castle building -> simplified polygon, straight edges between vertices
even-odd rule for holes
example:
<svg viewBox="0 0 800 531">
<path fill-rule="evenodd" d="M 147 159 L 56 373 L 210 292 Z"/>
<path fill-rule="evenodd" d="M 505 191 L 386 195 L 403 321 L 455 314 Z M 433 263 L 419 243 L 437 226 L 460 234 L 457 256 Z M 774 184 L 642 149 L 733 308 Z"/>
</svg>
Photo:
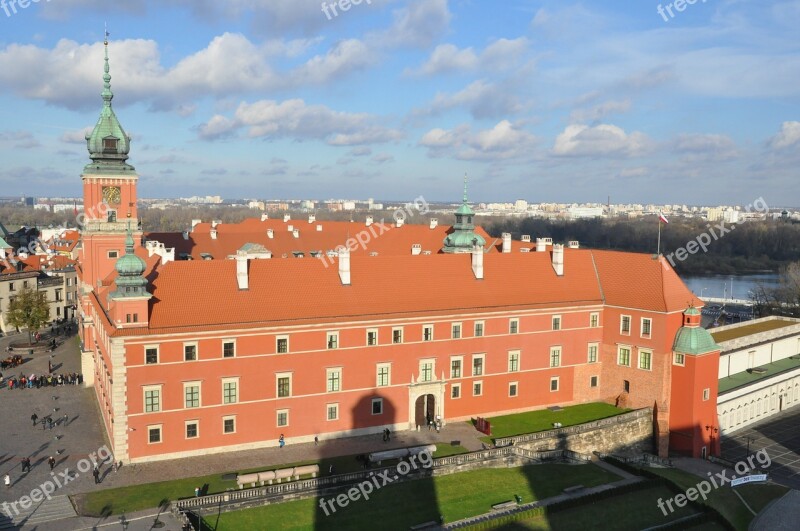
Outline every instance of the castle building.
<svg viewBox="0 0 800 531">
<path fill-rule="evenodd" d="M 283 435 L 288 442 L 418 428 L 435 415 L 448 422 L 561 405 L 606 401 L 633 408 L 654 407 L 654 445 L 662 456 L 672 447 L 695 455 L 711 451 L 709 434 L 699 426 L 716 422 L 716 371 L 709 371 L 720 351 L 699 324 L 693 296 L 663 257 L 580 248 L 576 241 L 563 246 L 543 238 L 493 239 L 475 223 L 465 191 L 452 228 L 432 219 L 429 225 L 391 224 L 368 217 L 364 224 L 262 217 L 235 224 L 197 222 L 183 233 L 142 233 L 136 212 L 137 173 L 127 162 L 131 142 L 114 113 L 106 42 L 103 105 L 99 122 L 87 139 L 91 162 L 83 170 L 85 221 L 80 249 L 80 330 L 84 380 L 94 387 L 108 437 L 118 460 L 139 462 L 271 446 Z"/>
</svg>

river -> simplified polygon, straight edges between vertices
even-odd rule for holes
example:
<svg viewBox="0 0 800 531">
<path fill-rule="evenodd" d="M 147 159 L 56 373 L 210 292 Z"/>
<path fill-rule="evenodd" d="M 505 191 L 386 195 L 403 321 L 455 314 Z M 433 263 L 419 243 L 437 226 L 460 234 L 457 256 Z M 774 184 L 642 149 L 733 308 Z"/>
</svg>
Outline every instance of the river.
<svg viewBox="0 0 800 531">
<path fill-rule="evenodd" d="M 750 299 L 750 292 L 760 284 L 770 287 L 776 286 L 780 276 L 775 273 L 765 273 L 763 274 L 737 275 L 713 275 L 699 276 L 687 275 L 681 277 L 687 287 L 699 297 Z"/>
</svg>

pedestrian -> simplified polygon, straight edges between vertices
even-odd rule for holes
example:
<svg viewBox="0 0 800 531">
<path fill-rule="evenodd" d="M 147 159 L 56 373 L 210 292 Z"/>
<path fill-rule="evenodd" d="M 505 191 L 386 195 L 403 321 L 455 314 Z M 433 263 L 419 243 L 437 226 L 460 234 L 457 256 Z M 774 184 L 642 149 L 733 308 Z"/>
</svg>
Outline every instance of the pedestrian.
<svg viewBox="0 0 800 531">
<path fill-rule="evenodd" d="M 7 472 L 4 477 L 4 483 L 7 488 L 10 488 L 11 484 L 11 481 L 10 476 Z"/>
<path fill-rule="evenodd" d="M 200 487 L 195 487 L 194 491 L 195 493 L 195 497 L 199 497 L 201 492 L 201 491 Z"/>
<path fill-rule="evenodd" d="M 38 416 L 35 412 L 31 415 L 31 419 L 34 427 L 36 426 L 38 418 Z"/>
<path fill-rule="evenodd" d="M 279 438 L 279 447 L 282 449 L 284 447 L 285 443 L 284 435 L 282 433 Z"/>
<path fill-rule="evenodd" d="M 319 441 L 318 436 L 315 436 L 314 438 L 314 442 L 315 446 L 317 446 Z"/>
<path fill-rule="evenodd" d="M 68 422 L 68 414 L 65 413 L 63 417 L 63 425 L 66 425 Z"/>
<path fill-rule="evenodd" d="M 93 472 L 92 473 L 94 478 L 95 484 L 96 484 L 100 483 L 99 476 L 99 470 L 97 464 L 95 463 L 93 468 Z"/>
<path fill-rule="evenodd" d="M 53 421 L 52 417 L 48 416 L 47 418 L 49 429 L 52 430 L 53 426 Z"/>
<path fill-rule="evenodd" d="M 389 442 L 390 440 L 390 433 L 391 433 L 389 428 L 386 428 L 386 441 Z"/>
<path fill-rule="evenodd" d="M 52 472 L 56 463 L 55 457 L 51 456 L 48 459 L 48 463 Z"/>
<path fill-rule="evenodd" d="M 48 360 L 48 374 L 51 374 L 52 372 L 52 364 L 50 360 Z"/>
<path fill-rule="evenodd" d="M 29 458 L 23 456 L 22 460 L 21 471 L 25 472 L 30 470 L 30 462 Z"/>
<path fill-rule="evenodd" d="M 334 473 L 334 466 L 332 463 L 329 467 L 329 475 L 333 475 Z"/>
</svg>

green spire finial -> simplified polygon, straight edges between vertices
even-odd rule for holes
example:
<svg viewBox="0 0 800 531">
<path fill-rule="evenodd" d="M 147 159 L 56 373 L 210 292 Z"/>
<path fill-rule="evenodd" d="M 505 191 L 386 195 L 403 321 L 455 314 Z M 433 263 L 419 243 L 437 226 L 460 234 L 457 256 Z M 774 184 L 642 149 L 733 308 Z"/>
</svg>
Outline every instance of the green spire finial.
<svg viewBox="0 0 800 531">
<path fill-rule="evenodd" d="M 467 174 L 465 171 L 464 178 L 464 187 L 463 198 L 463 202 L 465 205 L 468 201 L 467 196 Z"/>
<path fill-rule="evenodd" d="M 127 234 L 125 242 L 126 254 L 134 254 L 134 240 L 129 226 L 127 230 Z"/>
<path fill-rule="evenodd" d="M 101 94 L 106 106 L 110 106 L 113 95 L 110 83 L 111 80 L 108 53 L 108 41 L 109 33 L 106 26 L 104 36 L 104 49 L 105 53 L 104 62 L 104 88 Z"/>
</svg>

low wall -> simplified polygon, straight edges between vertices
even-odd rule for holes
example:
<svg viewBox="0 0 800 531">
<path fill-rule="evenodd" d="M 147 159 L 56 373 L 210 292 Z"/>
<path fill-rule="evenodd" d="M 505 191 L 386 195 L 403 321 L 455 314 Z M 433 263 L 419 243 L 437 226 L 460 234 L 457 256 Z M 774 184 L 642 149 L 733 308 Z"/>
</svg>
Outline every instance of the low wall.
<svg viewBox="0 0 800 531">
<path fill-rule="evenodd" d="M 568 450 L 582 454 L 631 452 L 636 453 L 648 453 L 653 451 L 653 412 L 650 407 L 631 412 L 583 424 L 524 435 L 497 439 L 496 443 L 499 447 L 511 444 L 536 451 L 557 450 Z"/>
</svg>

